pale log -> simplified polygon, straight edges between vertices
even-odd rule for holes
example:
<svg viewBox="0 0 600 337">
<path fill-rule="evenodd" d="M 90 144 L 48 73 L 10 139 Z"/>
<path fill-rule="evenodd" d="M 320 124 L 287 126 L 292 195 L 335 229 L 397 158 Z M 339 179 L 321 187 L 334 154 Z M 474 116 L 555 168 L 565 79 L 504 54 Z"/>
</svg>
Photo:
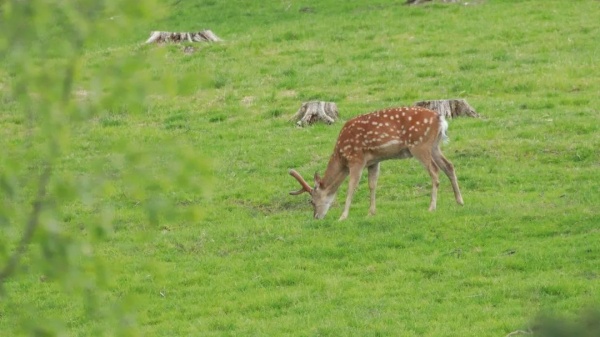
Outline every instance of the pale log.
<svg viewBox="0 0 600 337">
<path fill-rule="evenodd" d="M 437 112 L 447 118 L 453 118 L 461 116 L 473 117 L 477 118 L 481 116 L 468 104 L 466 100 L 462 99 L 448 99 L 446 100 L 437 100 L 419 101 L 413 104 L 416 106 L 423 107 Z"/>
</svg>

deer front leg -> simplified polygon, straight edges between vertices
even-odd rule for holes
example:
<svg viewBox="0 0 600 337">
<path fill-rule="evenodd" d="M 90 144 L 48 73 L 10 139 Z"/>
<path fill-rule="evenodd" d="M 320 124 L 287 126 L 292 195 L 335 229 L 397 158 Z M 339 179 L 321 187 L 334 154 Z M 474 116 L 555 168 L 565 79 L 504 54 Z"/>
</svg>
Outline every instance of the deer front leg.
<svg viewBox="0 0 600 337">
<path fill-rule="evenodd" d="M 412 155 L 416 158 L 421 162 L 428 172 L 431 178 L 432 184 L 431 200 L 430 202 L 429 211 L 433 211 L 436 209 L 438 186 L 439 188 L 439 174 L 438 176 L 439 169 L 429 149 L 426 150 L 422 148 L 414 147 L 411 151 Z"/>
<path fill-rule="evenodd" d="M 439 181 L 438 172 L 439 171 L 438 166 L 434 163 L 436 162 L 431 161 L 427 169 L 431 177 L 432 183 L 432 189 L 431 200 L 430 204 L 429 211 L 434 211 L 436 208 L 437 198 L 437 194 L 439 185 Z"/>
<path fill-rule="evenodd" d="M 354 166 L 350 168 L 349 173 L 350 178 L 349 179 L 349 184 L 347 196 L 345 204 L 344 210 L 339 220 L 345 220 L 348 216 L 350 207 L 352 200 L 353 195 L 358 185 L 360 179 L 361 173 L 363 167 Z"/>
<path fill-rule="evenodd" d="M 380 169 L 380 164 L 376 163 L 368 167 L 368 182 L 370 190 L 370 202 L 369 215 L 375 215 L 376 211 L 376 190 L 378 177 Z"/>
</svg>

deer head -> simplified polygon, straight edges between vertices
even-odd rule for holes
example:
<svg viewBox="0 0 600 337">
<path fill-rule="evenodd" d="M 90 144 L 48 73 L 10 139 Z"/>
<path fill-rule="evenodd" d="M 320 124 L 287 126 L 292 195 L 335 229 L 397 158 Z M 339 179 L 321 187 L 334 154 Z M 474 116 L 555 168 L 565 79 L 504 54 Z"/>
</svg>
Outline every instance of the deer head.
<svg viewBox="0 0 600 337">
<path fill-rule="evenodd" d="M 315 187 L 313 188 L 306 182 L 298 172 L 292 169 L 288 172 L 301 184 L 302 188 L 296 191 L 290 192 L 290 195 L 298 195 L 307 192 L 310 194 L 311 198 L 310 202 L 313 208 L 313 215 L 315 219 L 319 219 L 323 218 L 329 209 L 335 197 L 335 191 L 331 196 L 323 186 L 322 180 L 316 172 L 314 178 Z"/>
<path fill-rule="evenodd" d="M 448 125 L 444 117 L 431 110 L 420 107 L 403 107 L 382 110 L 359 116 L 350 120 L 342 127 L 325 173 L 322 179 L 315 173 L 315 187 L 311 188 L 307 182 L 294 170 L 288 171 L 303 187 L 299 190 L 289 194 L 297 195 L 307 191 L 310 195 L 315 218 L 319 219 L 324 217 L 335 198 L 335 194 L 346 176 L 350 176 L 349 187 L 344 210 L 339 220 L 345 219 L 348 215 L 351 202 L 363 169 L 368 167 L 371 206 L 368 214 L 375 214 L 375 192 L 379 173 L 380 161 L 416 157 L 426 168 L 432 179 L 432 190 L 429 210 L 433 211 L 436 207 L 438 184 L 439 186 L 438 172 L 440 168 L 451 181 L 457 203 L 463 204 L 462 198 L 452 163 L 443 156 L 440 147 L 441 140 L 445 139 Z"/>
</svg>

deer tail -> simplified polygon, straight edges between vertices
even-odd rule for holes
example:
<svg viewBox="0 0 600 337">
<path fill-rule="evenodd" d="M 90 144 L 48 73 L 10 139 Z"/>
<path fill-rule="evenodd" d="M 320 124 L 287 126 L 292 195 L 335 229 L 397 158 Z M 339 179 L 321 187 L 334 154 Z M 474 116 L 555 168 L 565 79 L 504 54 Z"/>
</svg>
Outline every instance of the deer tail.
<svg viewBox="0 0 600 337">
<path fill-rule="evenodd" d="M 441 140 L 445 143 L 447 143 L 449 142 L 448 131 L 448 123 L 443 115 L 440 114 L 439 117 L 440 127 L 439 132 L 439 136 Z"/>
</svg>

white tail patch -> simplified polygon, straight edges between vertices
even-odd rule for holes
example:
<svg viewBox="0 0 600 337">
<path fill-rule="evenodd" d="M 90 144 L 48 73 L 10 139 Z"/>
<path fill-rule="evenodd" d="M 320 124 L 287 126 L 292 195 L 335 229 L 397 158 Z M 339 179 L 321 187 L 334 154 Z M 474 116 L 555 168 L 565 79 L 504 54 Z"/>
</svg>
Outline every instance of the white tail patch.
<svg viewBox="0 0 600 337">
<path fill-rule="evenodd" d="M 443 115 L 439 115 L 440 125 L 440 131 L 441 138 L 445 144 L 449 142 L 449 138 L 447 134 L 448 127 L 448 123 Z"/>
</svg>

